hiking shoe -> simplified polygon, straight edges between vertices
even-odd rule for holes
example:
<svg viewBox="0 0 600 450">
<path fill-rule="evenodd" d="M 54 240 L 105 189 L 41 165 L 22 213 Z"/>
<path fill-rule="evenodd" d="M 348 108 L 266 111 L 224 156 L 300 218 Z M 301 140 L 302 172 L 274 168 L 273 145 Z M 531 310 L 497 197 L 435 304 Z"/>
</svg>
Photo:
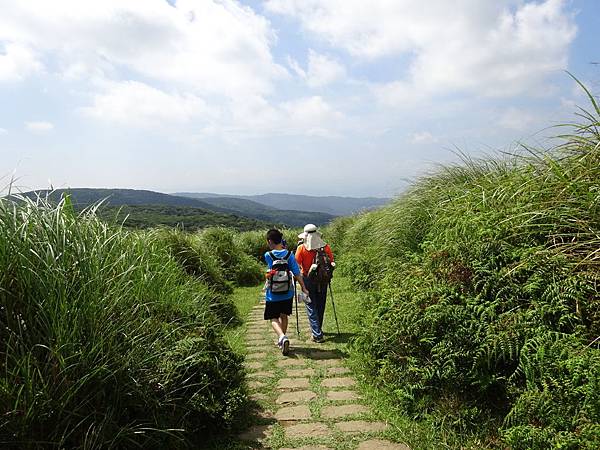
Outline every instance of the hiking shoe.
<svg viewBox="0 0 600 450">
<path fill-rule="evenodd" d="M 324 338 L 323 336 L 319 337 L 312 336 L 311 341 L 317 343 L 322 343 L 324 342 Z"/>
<path fill-rule="evenodd" d="M 290 341 L 289 340 L 286 336 L 284 336 L 281 343 L 281 349 L 282 355 L 287 356 L 289 352 Z"/>
</svg>

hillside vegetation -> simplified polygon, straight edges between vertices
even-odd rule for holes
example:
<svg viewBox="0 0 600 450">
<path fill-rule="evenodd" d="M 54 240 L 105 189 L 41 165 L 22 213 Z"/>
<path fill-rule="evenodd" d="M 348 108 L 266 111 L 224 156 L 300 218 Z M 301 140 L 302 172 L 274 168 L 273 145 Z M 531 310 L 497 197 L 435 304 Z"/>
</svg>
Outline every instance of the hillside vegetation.
<svg viewBox="0 0 600 450">
<path fill-rule="evenodd" d="M 592 96 L 593 113 L 581 112 L 583 124 L 572 126 L 560 145 L 548 152 L 526 151 L 520 156 L 496 160 L 469 161 L 445 169 L 416 183 L 410 191 L 379 211 L 338 220 L 326 231 L 340 257 L 339 267 L 364 291 L 362 332 L 353 347 L 368 377 L 385 390 L 396 405 L 412 416 L 437 421 L 438 426 L 485 437 L 489 445 L 519 449 L 591 449 L 600 446 L 600 111 Z"/>
<path fill-rule="evenodd" d="M 236 245 L 230 246 L 234 231 L 214 228 L 195 235 L 173 230 L 134 232 L 104 224 L 91 209 L 77 213 L 67 197 L 56 205 L 24 199 L 17 203 L 0 198 L 0 392 L 0 446 L 4 448 L 196 448 L 212 434 L 222 433 L 239 421 L 246 397 L 242 357 L 234 353 L 223 338 L 223 328 L 237 321 L 237 312 L 229 297 L 235 284 L 257 283 L 263 276 L 259 264 Z"/>
<path fill-rule="evenodd" d="M 181 228 L 191 232 L 211 227 L 227 227 L 242 231 L 268 227 L 266 223 L 259 220 L 246 217 L 220 213 L 204 209 L 185 206 L 151 205 L 112 206 L 102 205 L 98 210 L 98 216 L 110 223 L 118 223 L 128 228 L 145 229 L 162 226 L 166 227 Z"/>
<path fill-rule="evenodd" d="M 326 224 L 334 219 L 335 215 L 308 210 L 295 210 L 291 207 L 277 208 L 246 199 L 225 197 L 211 198 L 198 198 L 193 195 L 172 195 L 146 190 L 124 189 L 81 188 L 42 190 L 27 192 L 21 195 L 34 200 L 40 197 L 55 203 L 68 194 L 75 208 L 82 209 L 102 202 L 103 207 L 100 211 L 103 217 L 111 218 L 121 209 L 119 216 L 123 219 L 128 218 L 124 223 L 127 227 L 146 228 L 160 225 L 181 226 L 194 230 L 211 226 L 227 226 L 241 230 L 245 230 L 269 227 L 269 225 L 302 226 L 307 223 Z"/>
</svg>

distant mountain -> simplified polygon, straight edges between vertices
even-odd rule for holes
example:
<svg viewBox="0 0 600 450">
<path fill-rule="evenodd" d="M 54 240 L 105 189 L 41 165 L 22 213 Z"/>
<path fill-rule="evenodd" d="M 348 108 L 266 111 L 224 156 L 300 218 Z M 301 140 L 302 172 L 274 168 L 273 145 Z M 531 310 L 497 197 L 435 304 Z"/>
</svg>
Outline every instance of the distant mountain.
<svg viewBox="0 0 600 450">
<path fill-rule="evenodd" d="M 58 201 L 65 193 L 69 193 L 74 204 L 78 206 L 87 206 L 104 200 L 104 203 L 112 206 L 133 205 L 160 205 L 183 206 L 215 210 L 215 206 L 198 199 L 179 197 L 147 190 L 121 189 L 87 188 L 73 188 L 71 189 L 41 190 L 27 192 L 22 194 L 30 198 L 34 198 L 37 196 L 44 197 L 48 196 L 51 201 Z M 231 212 L 218 207 L 221 212 Z"/>
<path fill-rule="evenodd" d="M 266 226 L 271 225 L 284 225 L 298 227 L 310 222 L 320 225 L 328 223 L 333 219 L 334 215 L 318 212 L 312 212 L 288 210 L 282 210 L 245 199 L 224 197 L 202 199 L 165 194 L 147 190 L 117 189 L 74 188 L 66 189 L 32 191 L 22 194 L 31 198 L 48 196 L 51 201 L 58 201 L 67 191 L 71 196 L 73 203 L 78 207 L 83 207 L 103 201 L 107 208 L 124 206 L 133 207 L 163 206 L 195 208 L 198 215 L 202 209 L 203 222 L 210 223 L 219 221 L 224 222 L 223 218 L 209 218 L 206 212 L 216 213 L 235 216 L 253 220 Z M 176 219 L 165 217 L 169 216 L 165 208 L 159 208 L 160 214 L 157 210 L 144 212 L 140 209 L 130 209 L 130 220 L 134 221 L 134 217 L 143 216 L 140 221 L 145 223 L 152 217 L 158 219 L 161 214 L 166 216 L 160 219 L 160 223 L 168 222 Z M 177 214 L 182 214 L 190 220 L 189 216 L 194 214 L 193 210 L 184 213 L 181 209 Z M 232 223 L 228 218 L 225 222 Z M 246 229 L 248 224 L 243 224 Z M 196 222 L 195 227 L 200 226 Z"/>
<path fill-rule="evenodd" d="M 272 193 L 259 195 L 231 195 L 208 193 L 196 193 L 183 192 L 172 194 L 178 196 L 205 200 L 217 198 L 221 199 L 230 198 L 243 199 L 253 201 L 272 208 L 290 210 L 311 211 L 324 213 L 336 216 L 350 215 L 365 210 L 376 208 L 389 203 L 390 199 L 386 198 L 366 197 L 362 198 L 352 197 L 328 196 L 323 197 L 289 194 Z"/>
<path fill-rule="evenodd" d="M 208 197 L 200 200 L 219 208 L 224 208 L 244 216 L 276 224 L 283 224 L 295 227 L 301 227 L 308 223 L 314 223 L 318 225 L 325 225 L 335 218 L 335 216 L 327 213 L 279 209 L 246 199 L 233 197 L 218 197 L 212 198 Z"/>
</svg>

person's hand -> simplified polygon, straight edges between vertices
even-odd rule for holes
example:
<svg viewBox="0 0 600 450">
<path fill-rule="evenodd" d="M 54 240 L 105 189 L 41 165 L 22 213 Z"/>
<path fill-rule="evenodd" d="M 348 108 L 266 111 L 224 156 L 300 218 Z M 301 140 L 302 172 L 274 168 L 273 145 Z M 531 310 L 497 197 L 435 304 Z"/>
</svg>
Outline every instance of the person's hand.
<svg viewBox="0 0 600 450">
<path fill-rule="evenodd" d="M 309 296 L 309 292 L 307 288 L 304 287 L 302 290 L 303 293 L 307 296 Z"/>
</svg>

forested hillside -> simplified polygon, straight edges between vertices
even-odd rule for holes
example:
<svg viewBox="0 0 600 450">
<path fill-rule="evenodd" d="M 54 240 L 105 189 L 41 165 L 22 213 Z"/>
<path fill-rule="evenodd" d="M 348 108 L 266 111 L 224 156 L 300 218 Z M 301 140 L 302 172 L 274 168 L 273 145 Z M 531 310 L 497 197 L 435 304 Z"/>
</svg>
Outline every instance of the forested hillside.
<svg viewBox="0 0 600 450">
<path fill-rule="evenodd" d="M 72 188 L 68 189 L 42 190 L 25 192 L 24 196 L 31 199 L 42 198 L 56 203 L 68 193 L 75 208 L 80 209 L 99 203 L 103 203 L 102 217 L 108 217 L 119 207 L 126 206 L 129 217 L 124 225 L 139 228 L 145 228 L 160 225 L 178 225 L 195 229 L 218 225 L 229 226 L 240 229 L 249 229 L 263 225 L 303 226 L 307 223 L 328 224 L 335 216 L 327 213 L 296 210 L 290 208 L 280 209 L 244 199 L 224 197 L 201 199 L 190 197 L 165 194 L 146 190 L 123 189 Z"/>
</svg>

